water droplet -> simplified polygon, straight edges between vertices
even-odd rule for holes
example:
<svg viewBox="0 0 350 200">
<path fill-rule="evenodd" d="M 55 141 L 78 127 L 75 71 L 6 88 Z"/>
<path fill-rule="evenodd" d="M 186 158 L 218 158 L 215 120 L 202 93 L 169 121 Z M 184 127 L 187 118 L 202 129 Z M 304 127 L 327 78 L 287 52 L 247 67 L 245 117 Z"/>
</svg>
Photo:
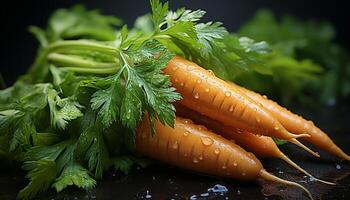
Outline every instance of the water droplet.
<svg viewBox="0 0 350 200">
<path fill-rule="evenodd" d="M 196 82 L 199 84 L 202 82 L 201 79 L 198 79 Z"/>
<path fill-rule="evenodd" d="M 259 123 L 261 122 L 261 119 L 257 117 L 256 118 L 256 122 Z"/>
<path fill-rule="evenodd" d="M 246 176 L 246 173 L 244 172 L 242 172 L 242 176 Z"/>
<path fill-rule="evenodd" d="M 199 99 L 200 98 L 199 93 L 195 93 L 194 97 L 195 99 Z"/>
<path fill-rule="evenodd" d="M 195 67 L 191 65 L 188 65 L 187 67 L 187 71 L 191 71 L 195 69 Z"/>
<path fill-rule="evenodd" d="M 178 79 L 176 78 L 175 77 L 174 82 L 178 82 Z"/>
<path fill-rule="evenodd" d="M 239 190 L 237 190 L 237 195 L 240 195 L 241 193 L 241 191 Z"/>
<path fill-rule="evenodd" d="M 203 160 L 203 156 L 201 156 L 203 155 L 199 156 L 198 160 L 199 158 L 199 160 Z"/>
<path fill-rule="evenodd" d="M 200 161 L 195 157 L 192 159 L 193 163 L 198 163 Z"/>
<path fill-rule="evenodd" d="M 146 190 L 146 193 L 145 198 L 148 199 L 152 198 L 152 196 L 149 191 L 150 190 Z"/>
<path fill-rule="evenodd" d="M 232 104 L 229 109 L 230 112 L 233 112 L 234 108 L 234 106 Z"/>
<path fill-rule="evenodd" d="M 208 197 L 209 195 L 209 193 L 203 193 L 199 195 L 202 197 Z"/>
<path fill-rule="evenodd" d="M 184 85 L 183 81 L 182 83 L 181 81 L 180 86 L 183 87 Z"/>
<path fill-rule="evenodd" d="M 156 179 L 155 176 L 152 176 L 152 180 L 155 180 Z"/>
<path fill-rule="evenodd" d="M 211 70 L 206 70 L 208 71 L 210 75 L 214 75 L 214 72 Z"/>
<path fill-rule="evenodd" d="M 218 184 L 214 185 L 212 188 L 208 188 L 208 189 L 207 191 L 211 193 L 223 193 L 228 192 L 228 190 L 225 186 Z"/>
<path fill-rule="evenodd" d="M 235 161 L 234 160 L 233 166 L 237 167 L 235 166 L 237 166 L 237 162 Z"/>
<path fill-rule="evenodd" d="M 241 129 L 238 128 L 236 129 L 237 133 L 242 134 L 245 132 Z"/>
<path fill-rule="evenodd" d="M 207 130 L 207 128 L 206 127 L 202 125 L 199 125 L 197 126 L 198 130 Z"/>
<path fill-rule="evenodd" d="M 205 91 L 206 92 L 208 93 L 210 90 L 209 88 L 206 88 Z"/>
<path fill-rule="evenodd" d="M 278 171 L 279 174 L 283 174 L 285 172 L 281 171 Z"/>
<path fill-rule="evenodd" d="M 262 95 L 263 97 L 263 98 L 267 99 L 267 96 L 266 95 Z"/>
<path fill-rule="evenodd" d="M 171 69 L 174 71 L 175 71 L 179 68 L 175 66 Z"/>
<path fill-rule="evenodd" d="M 176 140 L 175 142 L 172 146 L 173 149 L 178 149 L 178 142 Z"/>
<path fill-rule="evenodd" d="M 228 166 L 224 165 L 223 164 L 222 169 L 226 169 L 227 167 Z"/>
<path fill-rule="evenodd" d="M 182 134 L 186 137 L 190 134 L 188 133 L 190 132 L 186 131 Z"/>
<path fill-rule="evenodd" d="M 277 126 L 274 127 L 275 130 L 279 130 L 280 128 Z"/>
<path fill-rule="evenodd" d="M 227 91 L 226 93 L 225 91 L 225 96 L 228 97 L 232 96 L 231 95 L 231 92 Z"/>
<path fill-rule="evenodd" d="M 203 144 L 203 145 L 208 146 L 212 145 L 213 144 L 213 140 L 211 138 L 207 137 L 202 137 L 201 140 Z"/>
<path fill-rule="evenodd" d="M 216 155 L 220 154 L 220 148 L 219 150 L 218 148 L 214 150 L 214 152 Z"/>
<path fill-rule="evenodd" d="M 337 171 L 338 170 L 342 169 L 341 168 L 341 167 L 338 163 L 336 166 Z"/>
</svg>

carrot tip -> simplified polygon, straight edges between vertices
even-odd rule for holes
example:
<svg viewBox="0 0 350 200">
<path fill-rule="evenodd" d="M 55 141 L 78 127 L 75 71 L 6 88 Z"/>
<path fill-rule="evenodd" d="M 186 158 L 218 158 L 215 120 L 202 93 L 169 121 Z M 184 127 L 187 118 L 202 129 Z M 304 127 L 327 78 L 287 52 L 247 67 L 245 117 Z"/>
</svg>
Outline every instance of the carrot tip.
<svg viewBox="0 0 350 200">
<path fill-rule="evenodd" d="M 296 135 L 297 137 L 295 138 L 306 137 L 312 137 L 308 134 L 300 134 Z M 294 133 L 294 135 L 295 135 L 295 134 Z"/>
<path fill-rule="evenodd" d="M 310 177 L 310 178 L 315 180 L 316 181 L 326 184 L 332 185 L 336 185 L 335 183 L 326 181 L 321 179 L 319 179 L 315 177 L 302 168 L 290 159 L 290 158 L 280 151 L 279 154 L 279 158 L 283 160 L 296 169 Z"/>
<path fill-rule="evenodd" d="M 320 157 L 320 155 L 316 152 L 307 147 L 303 144 L 302 143 L 295 139 L 292 139 L 288 141 L 302 148 L 306 151 L 310 153 L 311 154 L 316 157 Z"/>
<path fill-rule="evenodd" d="M 303 190 L 308 196 L 311 200 L 313 200 L 313 198 L 309 190 L 308 190 L 303 186 L 297 183 L 290 181 L 285 180 L 273 175 L 269 173 L 264 169 L 262 169 L 259 174 L 261 178 L 265 179 L 263 180 L 271 181 L 288 185 L 297 187 Z"/>
</svg>

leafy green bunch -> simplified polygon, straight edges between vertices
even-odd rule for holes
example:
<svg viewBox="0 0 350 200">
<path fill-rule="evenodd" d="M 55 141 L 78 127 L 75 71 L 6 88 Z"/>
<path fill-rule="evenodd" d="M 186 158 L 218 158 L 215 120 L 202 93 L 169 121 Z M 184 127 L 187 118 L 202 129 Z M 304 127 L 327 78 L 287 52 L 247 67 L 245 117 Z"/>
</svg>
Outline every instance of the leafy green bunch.
<svg viewBox="0 0 350 200">
<path fill-rule="evenodd" d="M 135 134 L 139 120 L 150 120 L 152 131 L 156 135 L 153 124 L 157 120 L 169 126 L 174 126 L 175 109 L 172 103 L 182 98 L 171 85 L 168 76 L 161 72 L 174 55 L 179 55 L 196 62 L 206 68 L 212 70 L 220 77 L 229 80 L 238 72 L 244 70 L 260 70 L 263 65 L 260 60 L 260 55 L 269 53 L 269 46 L 264 42 L 256 43 L 248 38 L 241 38 L 228 34 L 219 22 L 199 23 L 205 12 L 201 10 L 192 11 L 181 8 L 175 11 L 168 10 L 168 3 L 162 3 L 157 0 L 150 0 L 152 12 L 137 19 L 134 27 L 130 29 L 117 18 L 102 15 L 97 11 L 89 11 L 80 6 L 57 10 L 50 18 L 46 29 L 30 26 L 30 30 L 41 44 L 34 62 L 27 74 L 23 75 L 13 86 L 0 91 L 0 155 L 23 162 L 23 168 L 28 171 L 27 177 L 29 181 L 28 185 L 20 191 L 19 197 L 26 199 L 35 197 L 40 191 L 44 191 L 52 187 L 58 192 L 71 185 L 88 190 L 96 185 L 96 179 L 102 178 L 104 171 L 112 167 L 126 173 L 130 170 L 133 164 L 145 166 L 148 162 L 134 151 Z M 146 112 L 148 117 L 143 119 Z"/>
<path fill-rule="evenodd" d="M 250 20 L 243 25 L 239 30 L 239 34 L 251 37 L 259 41 L 267 41 L 274 48 L 275 55 L 269 58 L 266 65 L 272 69 L 273 73 L 267 76 L 262 77 L 261 75 L 252 73 L 249 75 L 250 79 L 242 84 L 259 91 L 272 95 L 278 98 L 282 96 L 280 91 L 287 87 L 289 96 L 285 97 L 287 100 L 296 99 L 304 101 L 309 97 L 313 95 L 314 99 L 310 102 L 316 102 L 329 103 L 344 100 L 350 96 L 350 60 L 347 51 L 334 42 L 335 38 L 335 31 L 333 27 L 329 22 L 309 20 L 303 21 L 288 15 L 284 16 L 279 21 L 270 10 L 261 10 Z"/>
</svg>

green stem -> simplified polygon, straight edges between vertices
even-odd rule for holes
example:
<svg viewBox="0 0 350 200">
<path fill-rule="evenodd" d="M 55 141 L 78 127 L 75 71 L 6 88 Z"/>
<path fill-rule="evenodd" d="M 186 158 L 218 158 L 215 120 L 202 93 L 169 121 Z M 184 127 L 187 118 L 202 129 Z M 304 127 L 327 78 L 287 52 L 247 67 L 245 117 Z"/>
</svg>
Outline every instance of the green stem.
<svg viewBox="0 0 350 200">
<path fill-rule="evenodd" d="M 109 74 L 115 74 L 118 70 L 119 69 L 115 67 L 111 68 L 112 67 L 104 68 L 89 68 L 73 67 L 65 67 L 65 69 L 67 69 L 71 71 L 81 73 L 98 74 L 104 75 Z"/>
<path fill-rule="evenodd" d="M 65 50 L 66 49 L 76 49 L 87 50 L 96 51 L 107 54 L 111 55 L 115 55 L 118 53 L 118 49 L 114 47 L 97 43 L 95 42 L 86 41 L 82 40 L 78 40 L 74 41 L 73 40 L 71 41 L 61 41 L 53 43 L 52 44 L 48 46 L 48 51 L 51 52 L 60 52 Z"/>
<path fill-rule="evenodd" d="M 77 67 L 94 68 L 113 68 L 119 65 L 117 64 L 119 63 L 109 63 L 97 62 L 80 58 L 77 56 L 73 56 L 55 53 L 50 53 L 47 57 L 48 60 L 62 65 L 68 65 Z"/>
</svg>

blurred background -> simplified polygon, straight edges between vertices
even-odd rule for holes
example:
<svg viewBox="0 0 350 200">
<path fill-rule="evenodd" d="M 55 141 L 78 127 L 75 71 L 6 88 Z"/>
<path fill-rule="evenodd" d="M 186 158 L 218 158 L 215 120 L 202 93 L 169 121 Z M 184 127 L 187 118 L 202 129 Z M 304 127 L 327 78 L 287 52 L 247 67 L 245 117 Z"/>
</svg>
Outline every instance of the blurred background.
<svg viewBox="0 0 350 200">
<path fill-rule="evenodd" d="M 27 30 L 29 25 L 36 25 L 40 27 L 45 27 L 48 18 L 51 13 L 58 8 L 69 7 L 75 4 L 84 4 L 88 8 L 93 9 L 95 8 L 100 9 L 103 14 L 115 15 L 121 18 L 130 26 L 137 16 L 138 16 L 150 11 L 148 0 L 42 0 L 31 0 L 29 1 L 8 1 L 0 6 L 1 24 L 1 56 L 0 69 L 7 85 L 11 85 L 16 79 L 18 75 L 23 74 L 30 65 L 35 55 L 37 42 Z M 347 8 L 344 1 L 316 1 L 294 0 L 224 0 L 218 1 L 206 0 L 178 0 L 169 2 L 172 9 L 185 6 L 186 8 L 196 9 L 200 8 L 207 11 L 206 19 L 221 21 L 232 32 L 236 31 L 241 25 L 252 17 L 258 9 L 264 8 L 271 9 L 278 17 L 286 13 L 296 16 L 302 19 L 316 19 L 327 20 L 333 23 L 337 31 L 336 39 L 338 43 L 348 48 L 350 43 L 349 31 L 347 31 L 348 25 L 346 14 Z"/>
</svg>

